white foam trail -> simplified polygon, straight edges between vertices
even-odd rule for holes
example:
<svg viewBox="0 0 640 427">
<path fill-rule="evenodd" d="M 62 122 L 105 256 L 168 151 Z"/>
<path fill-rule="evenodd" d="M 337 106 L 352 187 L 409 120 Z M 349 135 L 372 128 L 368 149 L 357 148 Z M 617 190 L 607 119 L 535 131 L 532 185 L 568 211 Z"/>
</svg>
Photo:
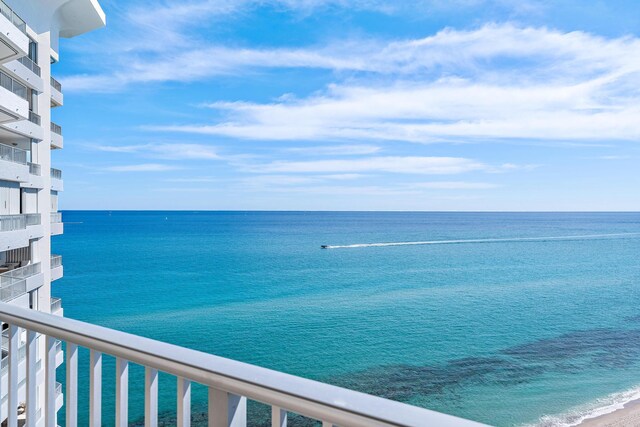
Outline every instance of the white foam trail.
<svg viewBox="0 0 640 427">
<path fill-rule="evenodd" d="M 572 427 L 577 426 L 586 420 L 594 418 L 611 413 L 624 408 L 626 404 L 640 399 L 640 388 L 634 388 L 622 392 L 614 393 L 591 402 L 571 409 L 564 414 L 556 415 L 546 415 L 542 417 L 534 424 L 522 426 L 525 427 Z"/>
<path fill-rule="evenodd" d="M 502 238 L 475 239 L 453 240 L 420 241 L 406 242 L 395 242 L 373 243 L 368 243 L 345 245 L 328 245 L 323 248 L 330 249 L 361 248 L 372 247 L 406 246 L 419 245 L 433 245 L 456 244 L 498 243 L 518 242 L 539 241 L 577 240 L 600 239 L 626 237 L 640 237 L 640 233 L 615 233 L 611 234 L 576 235 L 564 236 L 538 237 Z"/>
</svg>

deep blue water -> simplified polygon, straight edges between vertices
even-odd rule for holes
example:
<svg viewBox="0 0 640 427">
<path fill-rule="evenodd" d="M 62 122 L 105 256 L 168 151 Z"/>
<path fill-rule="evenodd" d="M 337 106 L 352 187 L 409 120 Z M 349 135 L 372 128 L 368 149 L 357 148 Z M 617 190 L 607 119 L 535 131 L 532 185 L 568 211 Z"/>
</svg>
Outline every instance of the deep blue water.
<svg viewBox="0 0 640 427">
<path fill-rule="evenodd" d="M 596 408 L 631 397 L 640 383 L 640 233 L 640 218 L 640 213 L 341 213 L 265 212 L 90 212 L 64 211 L 65 235 L 54 238 L 54 252 L 63 255 L 65 278 L 53 283 L 53 295 L 62 297 L 66 316 L 314 379 L 325 381 L 499 426 L 539 423 L 563 425 Z M 603 235 L 621 234 L 604 237 L 434 245 L 320 249 L 320 244 L 341 245 L 365 243 Z M 142 417 L 142 370 L 132 371 L 131 420 Z M 113 361 L 107 360 L 105 371 L 105 424 L 113 424 Z M 172 411 L 176 402 L 173 379 L 161 378 L 161 402 L 163 411 Z M 205 397 L 198 388 L 194 396 L 196 410 Z M 82 388 L 86 389 L 87 362 L 83 364 Z M 89 412 L 86 405 L 81 408 L 81 418 Z"/>
</svg>

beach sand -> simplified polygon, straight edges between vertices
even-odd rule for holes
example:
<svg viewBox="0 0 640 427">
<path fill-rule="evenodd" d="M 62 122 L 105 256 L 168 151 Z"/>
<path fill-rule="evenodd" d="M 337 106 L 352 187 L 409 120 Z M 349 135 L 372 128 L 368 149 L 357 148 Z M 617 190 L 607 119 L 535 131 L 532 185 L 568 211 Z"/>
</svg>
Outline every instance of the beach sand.
<svg viewBox="0 0 640 427">
<path fill-rule="evenodd" d="M 611 413 L 585 420 L 578 426 L 582 427 L 633 427 L 640 426 L 640 400 L 634 400 L 624 405 L 624 407 Z"/>
</svg>

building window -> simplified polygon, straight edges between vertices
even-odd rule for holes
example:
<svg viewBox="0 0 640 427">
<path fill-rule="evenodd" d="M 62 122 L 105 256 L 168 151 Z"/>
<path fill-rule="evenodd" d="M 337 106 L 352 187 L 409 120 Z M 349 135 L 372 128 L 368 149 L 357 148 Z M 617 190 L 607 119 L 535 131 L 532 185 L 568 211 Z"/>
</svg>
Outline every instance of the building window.
<svg viewBox="0 0 640 427">
<path fill-rule="evenodd" d="M 38 46 L 36 42 L 31 39 L 29 39 L 29 47 L 28 56 L 33 62 L 37 64 L 38 63 L 37 56 L 38 50 Z"/>
</svg>

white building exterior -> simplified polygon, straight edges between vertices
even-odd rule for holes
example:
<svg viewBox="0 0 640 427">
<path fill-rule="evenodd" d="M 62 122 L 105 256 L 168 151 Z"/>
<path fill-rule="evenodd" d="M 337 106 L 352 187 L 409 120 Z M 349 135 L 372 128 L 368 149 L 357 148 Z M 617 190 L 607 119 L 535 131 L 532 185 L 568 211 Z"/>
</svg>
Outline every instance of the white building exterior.
<svg viewBox="0 0 640 427">
<path fill-rule="evenodd" d="M 63 188 L 61 171 L 52 167 L 51 152 L 63 148 L 62 128 L 52 121 L 52 111 L 63 105 L 63 89 L 52 75 L 60 58 L 58 50 L 60 37 L 72 37 L 105 26 L 105 14 L 96 0 L 0 0 L 0 300 L 14 305 L 62 316 L 61 300 L 52 296 L 52 282 L 62 277 L 63 269 L 60 256 L 51 253 L 51 237 L 64 233 L 61 215 L 58 211 L 58 197 Z M 19 361 L 17 397 L 8 398 L 9 332 L 8 325 L 3 324 L 0 420 L 6 420 L 10 411 L 21 416 L 26 402 L 26 332 L 22 331 L 19 337 Z M 44 412 L 40 403 L 44 401 L 44 364 L 39 356 L 45 354 L 45 340 L 38 338 L 38 351 L 36 399 L 40 418 L 37 424 L 44 425 Z M 58 346 L 56 366 L 63 362 L 62 349 Z M 62 406 L 63 398 L 61 392 L 56 400 L 56 410 Z"/>
</svg>

